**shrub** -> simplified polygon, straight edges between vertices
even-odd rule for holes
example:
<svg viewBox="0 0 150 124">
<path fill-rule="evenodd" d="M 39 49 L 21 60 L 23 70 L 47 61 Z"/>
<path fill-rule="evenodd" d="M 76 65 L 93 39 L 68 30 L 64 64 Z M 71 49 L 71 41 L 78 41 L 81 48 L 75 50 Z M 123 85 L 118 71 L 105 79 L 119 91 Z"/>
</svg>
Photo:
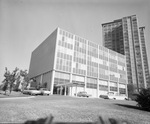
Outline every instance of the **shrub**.
<svg viewBox="0 0 150 124">
<path fill-rule="evenodd" d="M 136 100 L 135 101 L 139 103 L 137 105 L 142 109 L 150 111 L 150 88 L 146 89 L 142 89 L 137 96 Z"/>
</svg>

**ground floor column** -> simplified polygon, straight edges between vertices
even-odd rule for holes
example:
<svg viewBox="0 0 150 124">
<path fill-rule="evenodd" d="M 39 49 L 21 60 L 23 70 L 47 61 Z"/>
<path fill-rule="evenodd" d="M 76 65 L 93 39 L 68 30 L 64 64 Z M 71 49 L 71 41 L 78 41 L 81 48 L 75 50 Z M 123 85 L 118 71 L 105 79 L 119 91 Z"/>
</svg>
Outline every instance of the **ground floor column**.
<svg viewBox="0 0 150 124">
<path fill-rule="evenodd" d="M 99 98 L 99 79 L 97 77 L 97 98 Z"/>
<path fill-rule="evenodd" d="M 65 84 L 65 89 L 64 94 L 66 97 L 66 86 Z"/>
<path fill-rule="evenodd" d="M 125 87 L 126 89 L 126 95 L 128 99 L 128 92 L 127 83 Z"/>
<path fill-rule="evenodd" d="M 117 82 L 117 86 L 118 94 L 120 94 L 119 91 L 119 82 Z"/>
<path fill-rule="evenodd" d="M 110 92 L 110 81 L 108 81 L 108 92 Z"/>
<path fill-rule="evenodd" d="M 86 91 L 87 79 L 86 75 L 85 77 L 84 82 L 85 86 L 84 84 L 84 91 Z"/>
<path fill-rule="evenodd" d="M 53 94 L 54 82 L 55 72 L 56 71 L 52 70 L 51 75 L 51 90 L 50 88 L 51 94 Z"/>
<path fill-rule="evenodd" d="M 41 74 L 40 83 L 41 84 L 42 84 L 43 78 L 43 74 Z"/>
<path fill-rule="evenodd" d="M 77 84 L 76 86 L 76 98 L 77 96 Z"/>
<path fill-rule="evenodd" d="M 72 93 L 72 87 L 73 86 L 69 87 L 69 95 L 72 96 L 73 96 Z M 70 73 L 70 83 L 72 83 L 72 73 Z M 71 89 L 71 93 L 70 91 Z"/>
</svg>

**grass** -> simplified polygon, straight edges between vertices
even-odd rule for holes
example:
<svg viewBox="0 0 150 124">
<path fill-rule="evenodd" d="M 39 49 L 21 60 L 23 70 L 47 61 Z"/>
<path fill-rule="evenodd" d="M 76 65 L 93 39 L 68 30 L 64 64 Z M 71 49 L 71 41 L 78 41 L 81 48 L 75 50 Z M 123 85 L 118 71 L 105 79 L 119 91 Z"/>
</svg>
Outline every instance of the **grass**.
<svg viewBox="0 0 150 124">
<path fill-rule="evenodd" d="M 6 98 L 19 97 L 28 97 L 30 95 L 23 94 L 20 92 L 18 92 L 12 91 L 11 94 L 7 91 L 6 95 L 4 92 L 5 91 L 0 91 L 0 98 Z"/>
<path fill-rule="evenodd" d="M 99 115 L 105 118 L 114 118 L 120 120 L 126 120 L 132 124 L 149 124 L 150 120 L 150 112 L 143 111 L 138 109 L 136 106 L 136 102 L 132 101 L 107 100 L 100 99 L 94 98 L 77 98 L 53 95 L 51 96 L 36 96 L 35 98 L 27 99 L 22 99 L 0 100 L 0 122 L 24 122 L 27 120 L 42 118 L 49 116 L 51 113 L 54 117 L 54 122 L 93 122 L 97 120 Z"/>
</svg>

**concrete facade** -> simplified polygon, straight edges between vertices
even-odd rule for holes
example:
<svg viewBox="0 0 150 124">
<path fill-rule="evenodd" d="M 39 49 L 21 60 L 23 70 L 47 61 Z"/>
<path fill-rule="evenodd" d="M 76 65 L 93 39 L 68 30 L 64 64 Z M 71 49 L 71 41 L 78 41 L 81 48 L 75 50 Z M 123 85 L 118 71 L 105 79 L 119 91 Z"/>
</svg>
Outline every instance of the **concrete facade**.
<svg viewBox="0 0 150 124">
<path fill-rule="evenodd" d="M 93 97 L 99 97 L 99 95 L 103 95 L 109 92 L 114 92 L 120 95 L 127 95 L 127 80 L 126 61 L 125 56 L 113 51 L 99 45 L 86 39 L 59 28 L 57 28 L 44 42 L 35 49 L 32 53 L 29 72 L 30 78 L 36 80 L 37 84 L 42 84 L 47 82 L 47 88 L 52 91 L 53 94 L 60 94 L 74 96 L 74 94 L 80 91 L 85 91 Z"/>
</svg>

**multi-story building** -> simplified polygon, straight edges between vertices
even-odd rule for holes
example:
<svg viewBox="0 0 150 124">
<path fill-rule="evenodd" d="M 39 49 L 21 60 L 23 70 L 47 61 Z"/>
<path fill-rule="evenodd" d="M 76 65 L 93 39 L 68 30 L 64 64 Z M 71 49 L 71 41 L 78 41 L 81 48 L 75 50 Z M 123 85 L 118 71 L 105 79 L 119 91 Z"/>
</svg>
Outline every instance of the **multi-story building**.
<svg viewBox="0 0 150 124">
<path fill-rule="evenodd" d="M 150 87 L 150 77 L 149 70 L 148 61 L 146 49 L 145 38 L 144 31 L 145 27 L 139 27 L 140 36 L 141 44 L 141 52 L 142 56 L 143 66 L 144 72 L 143 72 L 145 76 L 144 77 L 144 78 L 146 82 L 145 83 L 145 87 Z"/>
<path fill-rule="evenodd" d="M 35 49 L 32 53 L 29 72 L 30 78 L 36 80 L 36 85 L 47 83 L 47 88 L 52 91 L 53 94 L 61 94 L 74 96 L 74 94 L 80 91 L 85 91 L 93 97 L 99 97 L 99 95 L 106 94 L 109 92 L 114 92 L 114 93 L 127 95 L 127 80 L 126 63 L 125 56 L 113 51 L 106 48 L 79 36 L 73 34 L 67 31 L 57 28 L 50 36 Z"/>
<path fill-rule="evenodd" d="M 124 17 L 121 19 L 115 20 L 112 22 L 102 24 L 103 36 L 103 45 L 108 48 L 122 54 L 126 56 L 127 72 L 128 82 L 129 84 L 133 84 L 136 90 L 137 91 L 138 91 L 142 88 L 147 88 L 147 87 L 150 82 L 149 70 L 148 65 L 146 51 L 144 35 L 143 28 L 140 28 L 140 32 L 139 34 L 138 22 L 135 14 L 132 16 Z"/>
</svg>

